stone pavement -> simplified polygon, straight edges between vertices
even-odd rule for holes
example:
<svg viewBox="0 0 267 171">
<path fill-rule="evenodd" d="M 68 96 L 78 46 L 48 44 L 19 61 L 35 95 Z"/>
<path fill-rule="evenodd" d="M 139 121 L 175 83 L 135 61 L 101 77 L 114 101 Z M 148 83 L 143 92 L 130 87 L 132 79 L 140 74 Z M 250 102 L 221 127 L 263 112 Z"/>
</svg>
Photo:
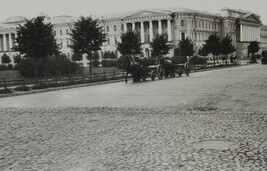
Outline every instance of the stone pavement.
<svg viewBox="0 0 267 171">
<path fill-rule="evenodd" d="M 230 111 L 218 109 L 198 109 L 188 107 L 182 110 L 172 107 L 166 107 L 162 106 L 157 108 L 128 108 L 96 107 L 88 108 L 84 107 L 78 108 L 73 107 L 65 108 L 0 108 L 0 170 L 7 171 L 20 171 L 45 170 L 65 171 L 112 170 L 116 171 L 141 170 L 156 171 L 169 170 L 173 171 L 180 170 L 267 170 L 267 114 L 262 112 Z"/>
</svg>

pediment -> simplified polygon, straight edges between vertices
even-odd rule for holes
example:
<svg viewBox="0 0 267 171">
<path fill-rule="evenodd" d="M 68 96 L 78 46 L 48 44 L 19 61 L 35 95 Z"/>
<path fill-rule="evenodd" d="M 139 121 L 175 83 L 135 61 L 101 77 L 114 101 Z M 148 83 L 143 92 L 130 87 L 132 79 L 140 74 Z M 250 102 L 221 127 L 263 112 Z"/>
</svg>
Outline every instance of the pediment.
<svg viewBox="0 0 267 171">
<path fill-rule="evenodd" d="M 128 15 L 121 17 L 125 19 L 130 18 L 145 17 L 152 16 L 163 15 L 167 13 L 162 12 L 158 12 L 146 10 L 141 10 L 143 11 L 139 11 Z"/>
<path fill-rule="evenodd" d="M 243 19 L 244 20 L 245 20 L 256 23 L 261 23 L 261 21 L 255 14 L 251 13 L 250 13 L 248 14 L 247 14 L 242 17 Z"/>
</svg>

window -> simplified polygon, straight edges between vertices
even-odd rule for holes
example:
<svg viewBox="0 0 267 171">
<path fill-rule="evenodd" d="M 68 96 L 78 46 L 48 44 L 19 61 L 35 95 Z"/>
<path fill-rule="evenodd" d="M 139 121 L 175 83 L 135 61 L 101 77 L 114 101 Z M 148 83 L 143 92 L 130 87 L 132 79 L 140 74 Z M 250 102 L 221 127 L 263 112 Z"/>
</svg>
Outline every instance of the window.
<svg viewBox="0 0 267 171">
<path fill-rule="evenodd" d="M 67 47 L 69 45 L 69 41 L 67 41 Z"/>
<path fill-rule="evenodd" d="M 209 23 L 209 30 L 211 28 L 210 21 Z"/>
<path fill-rule="evenodd" d="M 107 26 L 106 29 L 107 32 L 109 32 L 109 26 Z"/>
<path fill-rule="evenodd" d="M 114 31 L 117 31 L 117 28 L 115 24 L 114 27 Z"/>
<path fill-rule="evenodd" d="M 199 28 L 201 28 L 201 22 L 199 20 Z"/>
<path fill-rule="evenodd" d="M 110 45 L 110 40 L 111 39 L 107 38 L 107 44 Z"/>
<path fill-rule="evenodd" d="M 68 29 L 66 29 L 66 33 L 68 36 Z"/>
<path fill-rule="evenodd" d="M 114 40 L 115 40 L 115 44 L 117 44 L 117 37 L 115 37 Z"/>
<path fill-rule="evenodd" d="M 62 36 L 62 30 L 60 30 L 60 36 Z"/>
<path fill-rule="evenodd" d="M 184 27 L 185 25 L 185 24 L 184 20 L 181 20 L 181 27 Z"/>
<path fill-rule="evenodd" d="M 197 21 L 195 21 L 195 27 L 197 27 Z"/>
<path fill-rule="evenodd" d="M 121 25 L 121 31 L 124 31 L 124 25 Z"/>
<path fill-rule="evenodd" d="M 181 39 L 184 40 L 185 40 L 185 33 L 181 33 Z"/>
<path fill-rule="evenodd" d="M 194 20 L 192 20 L 192 27 L 194 27 Z"/>
<path fill-rule="evenodd" d="M 61 49 L 63 46 L 63 42 L 61 40 L 60 43 Z"/>
<path fill-rule="evenodd" d="M 206 28 L 208 28 L 207 22 L 205 22 L 206 24 Z"/>
<path fill-rule="evenodd" d="M 202 28 L 204 28 L 204 22 L 202 22 Z"/>
</svg>

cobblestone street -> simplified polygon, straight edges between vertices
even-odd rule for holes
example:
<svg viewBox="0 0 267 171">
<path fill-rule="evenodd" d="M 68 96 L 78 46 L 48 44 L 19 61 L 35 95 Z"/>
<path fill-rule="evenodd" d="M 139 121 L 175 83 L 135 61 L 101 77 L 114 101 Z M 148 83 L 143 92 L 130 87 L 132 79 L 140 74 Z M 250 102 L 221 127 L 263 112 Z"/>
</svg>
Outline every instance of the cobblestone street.
<svg viewBox="0 0 267 171">
<path fill-rule="evenodd" d="M 20 110 L 9 108 L 1 110 L 1 154 L 0 162 L 1 170 L 107 170 L 206 170 L 263 170 L 267 168 L 267 139 L 266 135 L 267 125 L 267 115 L 262 113 L 218 111 L 178 111 L 174 108 L 92 108 L 24 109 Z M 217 148 L 209 149 L 197 147 L 197 143 L 210 140 L 223 141 L 229 141 L 235 143 L 237 147 L 221 149 Z"/>
<path fill-rule="evenodd" d="M 193 73 L 188 77 L 151 81 L 134 84 L 117 83 L 106 85 L 73 89 L 55 92 L 51 92 L 0 99 L 0 170 L 9 171 L 30 171 L 35 170 L 52 171 L 84 171 L 93 170 L 97 171 L 108 170 L 120 171 L 137 170 L 159 171 L 166 170 L 170 171 L 197 170 L 267 170 L 267 126 L 266 99 L 267 95 L 266 76 L 267 67 L 258 65 L 240 67 L 197 73 Z M 161 89 L 168 83 L 170 89 Z M 112 87 L 112 91 L 104 90 L 108 86 Z M 53 105 L 58 102 L 58 106 Z"/>
</svg>

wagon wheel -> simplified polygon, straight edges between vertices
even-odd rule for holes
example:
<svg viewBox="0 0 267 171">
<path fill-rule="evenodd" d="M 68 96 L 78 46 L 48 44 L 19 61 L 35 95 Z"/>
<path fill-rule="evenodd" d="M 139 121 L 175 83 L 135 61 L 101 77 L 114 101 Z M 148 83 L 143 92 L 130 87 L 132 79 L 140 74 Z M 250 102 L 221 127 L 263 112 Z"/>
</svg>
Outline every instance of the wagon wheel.
<svg viewBox="0 0 267 171">
<path fill-rule="evenodd" d="M 152 82 L 153 80 L 154 82 L 156 75 L 156 73 L 153 69 L 150 74 Z"/>
<path fill-rule="evenodd" d="M 189 76 L 190 70 L 189 64 L 187 62 L 184 67 L 185 73 L 188 77 Z"/>
<path fill-rule="evenodd" d="M 163 68 L 161 64 L 160 63 L 157 67 L 157 75 L 159 79 L 162 79 L 163 77 Z"/>
<path fill-rule="evenodd" d="M 183 73 L 183 68 L 181 67 L 178 68 L 178 73 L 179 77 L 181 77 Z"/>
</svg>

